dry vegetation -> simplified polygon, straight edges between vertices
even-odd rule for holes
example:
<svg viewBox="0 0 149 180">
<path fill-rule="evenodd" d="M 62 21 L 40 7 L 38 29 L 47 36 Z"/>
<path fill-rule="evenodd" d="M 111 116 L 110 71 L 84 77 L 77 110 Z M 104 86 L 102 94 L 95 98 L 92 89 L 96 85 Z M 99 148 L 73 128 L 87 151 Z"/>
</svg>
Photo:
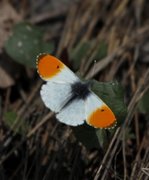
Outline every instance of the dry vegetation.
<svg viewBox="0 0 149 180">
<path fill-rule="evenodd" d="M 8 1 L 4 0 L 0 2 L 0 146 L 0 180 L 5 180 L 9 179 L 14 180 L 47 180 L 51 179 L 86 180 L 90 179 L 99 180 L 119 179 L 140 180 L 149 180 L 149 106 L 147 100 L 149 100 L 149 94 L 145 96 L 144 101 L 142 99 L 149 89 L 149 18 L 149 2 L 146 0 L 100 0 L 56 1 L 51 1 L 47 2 L 38 0 Z M 5 48 L 5 43 L 11 33 L 13 25 L 21 21 L 26 21 L 45 29 L 44 41 L 54 44 L 55 49 L 52 53 L 57 57 L 61 57 L 68 66 L 80 72 L 81 76 L 87 79 L 94 79 L 104 82 L 116 80 L 123 86 L 125 103 L 128 109 L 127 115 L 115 129 L 113 135 L 108 142 L 108 145 L 97 148 L 92 148 L 88 149 L 74 134 L 72 128 L 58 122 L 50 111 L 46 109 L 41 100 L 39 93 L 42 82 L 36 73 L 36 69 L 17 63 L 7 52 L 7 48 Z M 81 50 L 81 55 L 77 54 L 78 50 L 82 44 L 87 44 L 88 48 Z M 99 47 L 102 41 L 105 45 L 103 46 L 104 55 L 99 54 Z M 78 61 L 72 58 L 71 53 L 75 54 Z M 93 63 L 95 57 L 99 58 L 96 64 Z"/>
</svg>

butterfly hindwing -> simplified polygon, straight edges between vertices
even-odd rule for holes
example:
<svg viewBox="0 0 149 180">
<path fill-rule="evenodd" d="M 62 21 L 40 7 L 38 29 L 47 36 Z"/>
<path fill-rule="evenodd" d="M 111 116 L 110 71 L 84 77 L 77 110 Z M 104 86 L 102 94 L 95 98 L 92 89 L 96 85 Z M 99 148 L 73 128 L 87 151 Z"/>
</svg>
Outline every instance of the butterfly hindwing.
<svg viewBox="0 0 149 180">
<path fill-rule="evenodd" d="M 61 110 L 56 116 L 59 121 L 64 123 L 68 125 L 75 126 L 83 124 L 85 119 L 85 103 L 84 101 L 80 99 L 75 99 L 77 100 L 74 100 Z"/>
</svg>

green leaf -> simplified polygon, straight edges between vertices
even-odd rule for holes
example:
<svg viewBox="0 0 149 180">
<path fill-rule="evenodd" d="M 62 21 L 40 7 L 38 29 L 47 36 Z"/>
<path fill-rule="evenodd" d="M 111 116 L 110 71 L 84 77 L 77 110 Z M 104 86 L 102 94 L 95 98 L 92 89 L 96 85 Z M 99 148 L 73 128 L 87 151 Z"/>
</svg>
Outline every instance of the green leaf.
<svg viewBox="0 0 149 180">
<path fill-rule="evenodd" d="M 149 90 L 148 90 L 141 99 L 138 104 L 139 111 L 144 114 L 149 114 Z"/>
<path fill-rule="evenodd" d="M 24 22 L 21 23 L 17 24 L 16 24 L 13 29 L 12 34 L 6 42 L 5 45 L 5 49 L 8 55 L 13 59 L 19 63 L 20 63 L 26 66 L 33 67 L 35 68 L 36 66 L 36 58 L 39 53 L 47 52 L 51 53 L 53 51 L 54 47 L 52 43 L 48 43 L 43 42 L 43 38 L 44 32 L 39 28 L 28 23 Z"/>
<path fill-rule="evenodd" d="M 7 111 L 9 112 L 5 112 L 4 115 L 4 121 L 6 125 L 16 133 L 25 134 L 27 130 L 29 127 L 28 123 L 24 121 L 23 122 L 20 118 L 19 123 L 20 123 L 18 127 L 17 125 L 17 128 L 13 129 L 12 128 L 15 123 L 15 122 L 17 118 L 18 117 L 16 112 L 12 111 Z"/>
<path fill-rule="evenodd" d="M 79 141 L 89 149 L 95 148 L 99 149 L 100 148 L 102 144 L 100 144 L 100 141 L 99 141 L 94 128 L 86 124 L 83 125 L 75 127 L 72 127 L 73 131 L 75 135 L 78 140 Z"/>
<path fill-rule="evenodd" d="M 41 42 L 41 50 L 40 54 L 41 52 L 48 53 L 49 53 L 53 52 L 54 48 L 54 44 L 52 43 Z"/>
<path fill-rule="evenodd" d="M 106 43 L 103 41 L 101 41 L 98 46 L 96 54 L 94 58 L 94 59 L 98 61 L 103 58 L 107 55 L 107 51 L 108 47 Z"/>
<path fill-rule="evenodd" d="M 119 84 L 116 82 L 110 82 L 106 83 L 100 82 L 94 80 L 90 83 L 92 83 L 92 88 L 91 88 L 107 105 L 111 108 L 115 115 L 117 119 L 117 124 L 120 125 L 124 120 L 127 113 L 127 109 L 125 104 L 124 103 L 124 96 L 123 89 L 120 84 Z M 75 128 L 76 129 L 73 128 L 75 134 L 79 141 L 81 141 L 86 147 L 90 149 L 93 148 L 98 148 L 102 147 L 104 150 L 108 145 L 110 140 L 114 133 L 116 129 L 117 128 L 111 129 L 97 129 L 89 126 L 85 124 L 85 125 L 80 126 Z"/>
<path fill-rule="evenodd" d="M 99 144 L 100 142 L 101 147 L 106 149 L 108 148 L 104 148 L 108 146 L 109 142 L 108 140 L 110 140 L 109 137 L 110 139 L 108 132 L 107 134 L 107 130 L 101 129 L 94 129 L 95 132 L 94 133 L 96 134 Z"/>
<path fill-rule="evenodd" d="M 5 121 L 6 125 L 7 125 L 11 128 L 13 125 L 17 117 L 17 114 L 13 111 L 9 111 L 5 113 L 4 116 Z"/>
<path fill-rule="evenodd" d="M 72 51 L 71 49 L 70 56 L 70 57 L 72 61 L 72 65 L 74 69 L 74 70 L 78 70 L 80 66 L 81 62 L 81 61 L 85 56 L 86 54 L 89 50 L 90 49 L 93 42 L 94 41 L 89 41 L 91 42 L 87 42 L 79 43 Z M 94 59 L 98 61 L 103 58 L 107 55 L 107 44 L 103 41 L 101 41 L 98 46 L 97 49 L 97 51 L 94 58 L 93 57 L 93 61 Z"/>
<path fill-rule="evenodd" d="M 82 42 L 84 43 L 80 43 L 76 46 L 77 47 L 73 49 L 70 53 L 70 57 L 72 61 L 72 65 L 74 69 L 74 70 L 78 70 L 80 66 L 81 62 L 81 61 L 87 52 L 89 50 L 90 46 L 91 43 L 87 42 Z"/>
</svg>

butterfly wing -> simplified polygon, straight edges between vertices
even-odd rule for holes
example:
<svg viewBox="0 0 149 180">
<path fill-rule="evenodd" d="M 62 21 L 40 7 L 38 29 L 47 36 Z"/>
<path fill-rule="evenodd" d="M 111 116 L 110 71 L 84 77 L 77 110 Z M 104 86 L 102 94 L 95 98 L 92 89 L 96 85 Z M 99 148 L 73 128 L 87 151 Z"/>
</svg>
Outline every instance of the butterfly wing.
<svg viewBox="0 0 149 180">
<path fill-rule="evenodd" d="M 41 97 L 47 108 L 48 108 L 57 113 L 58 113 L 56 116 L 58 120 L 66 124 L 74 126 L 84 123 L 85 117 L 85 110 L 84 101 L 80 100 L 73 100 L 72 102 L 68 103 L 70 100 L 72 96 L 72 90 L 71 86 L 74 82 L 79 81 L 80 81 L 78 77 L 66 66 L 59 60 L 53 56 L 52 56 L 48 54 L 43 54 L 38 56 L 37 61 L 37 69 L 39 74 L 43 80 L 47 81 L 47 83 L 43 85 L 40 92 L 41 96 Z"/>
<path fill-rule="evenodd" d="M 109 128 L 113 126 L 116 122 L 116 119 L 114 114 L 110 108 L 96 95 L 92 92 L 91 92 L 89 96 L 87 98 L 85 102 L 85 108 L 86 118 L 86 122 L 90 125 L 96 128 Z"/>
<path fill-rule="evenodd" d="M 55 57 L 48 54 L 40 54 L 37 58 L 36 64 L 37 66 L 37 70 L 40 76 L 43 80 L 48 81 L 64 83 L 72 83 L 76 81 L 79 81 L 79 78 L 66 66 L 58 59 Z"/>
<path fill-rule="evenodd" d="M 75 126 L 83 124 L 85 119 L 85 103 L 84 101 L 80 99 L 81 100 L 75 99 L 77 100 L 74 100 L 62 109 L 56 116 L 59 121 L 64 123 L 68 125 Z"/>
<path fill-rule="evenodd" d="M 42 99 L 46 107 L 57 113 L 56 116 L 59 121 L 64 123 L 68 125 L 75 126 L 79 125 L 84 123 L 85 117 L 85 102 L 82 100 L 78 100 L 78 99 L 71 101 L 70 100 L 72 96 L 71 90 L 71 86 L 70 84 L 56 83 L 50 81 L 46 83 L 48 84 L 43 85 L 40 92 L 41 96 Z"/>
<path fill-rule="evenodd" d="M 40 92 L 41 96 L 42 99 L 46 107 L 50 109 L 55 112 L 59 112 L 65 104 L 68 101 L 71 96 L 71 88 L 70 84 L 61 83 L 57 83 L 49 81 L 47 83 L 43 85 Z"/>
</svg>

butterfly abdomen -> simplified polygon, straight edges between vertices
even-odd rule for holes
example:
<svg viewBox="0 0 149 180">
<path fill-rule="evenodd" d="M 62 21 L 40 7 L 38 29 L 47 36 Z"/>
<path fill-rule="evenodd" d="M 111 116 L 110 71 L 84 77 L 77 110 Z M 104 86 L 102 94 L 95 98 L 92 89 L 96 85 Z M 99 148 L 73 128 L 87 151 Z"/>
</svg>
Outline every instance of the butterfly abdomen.
<svg viewBox="0 0 149 180">
<path fill-rule="evenodd" d="M 89 83 L 85 83 L 80 81 L 77 81 L 71 84 L 71 93 L 69 97 L 65 103 L 64 105 L 63 105 L 61 110 L 65 108 L 70 105 L 73 101 L 81 100 L 85 100 L 91 92 L 90 93 L 89 87 Z"/>
</svg>

